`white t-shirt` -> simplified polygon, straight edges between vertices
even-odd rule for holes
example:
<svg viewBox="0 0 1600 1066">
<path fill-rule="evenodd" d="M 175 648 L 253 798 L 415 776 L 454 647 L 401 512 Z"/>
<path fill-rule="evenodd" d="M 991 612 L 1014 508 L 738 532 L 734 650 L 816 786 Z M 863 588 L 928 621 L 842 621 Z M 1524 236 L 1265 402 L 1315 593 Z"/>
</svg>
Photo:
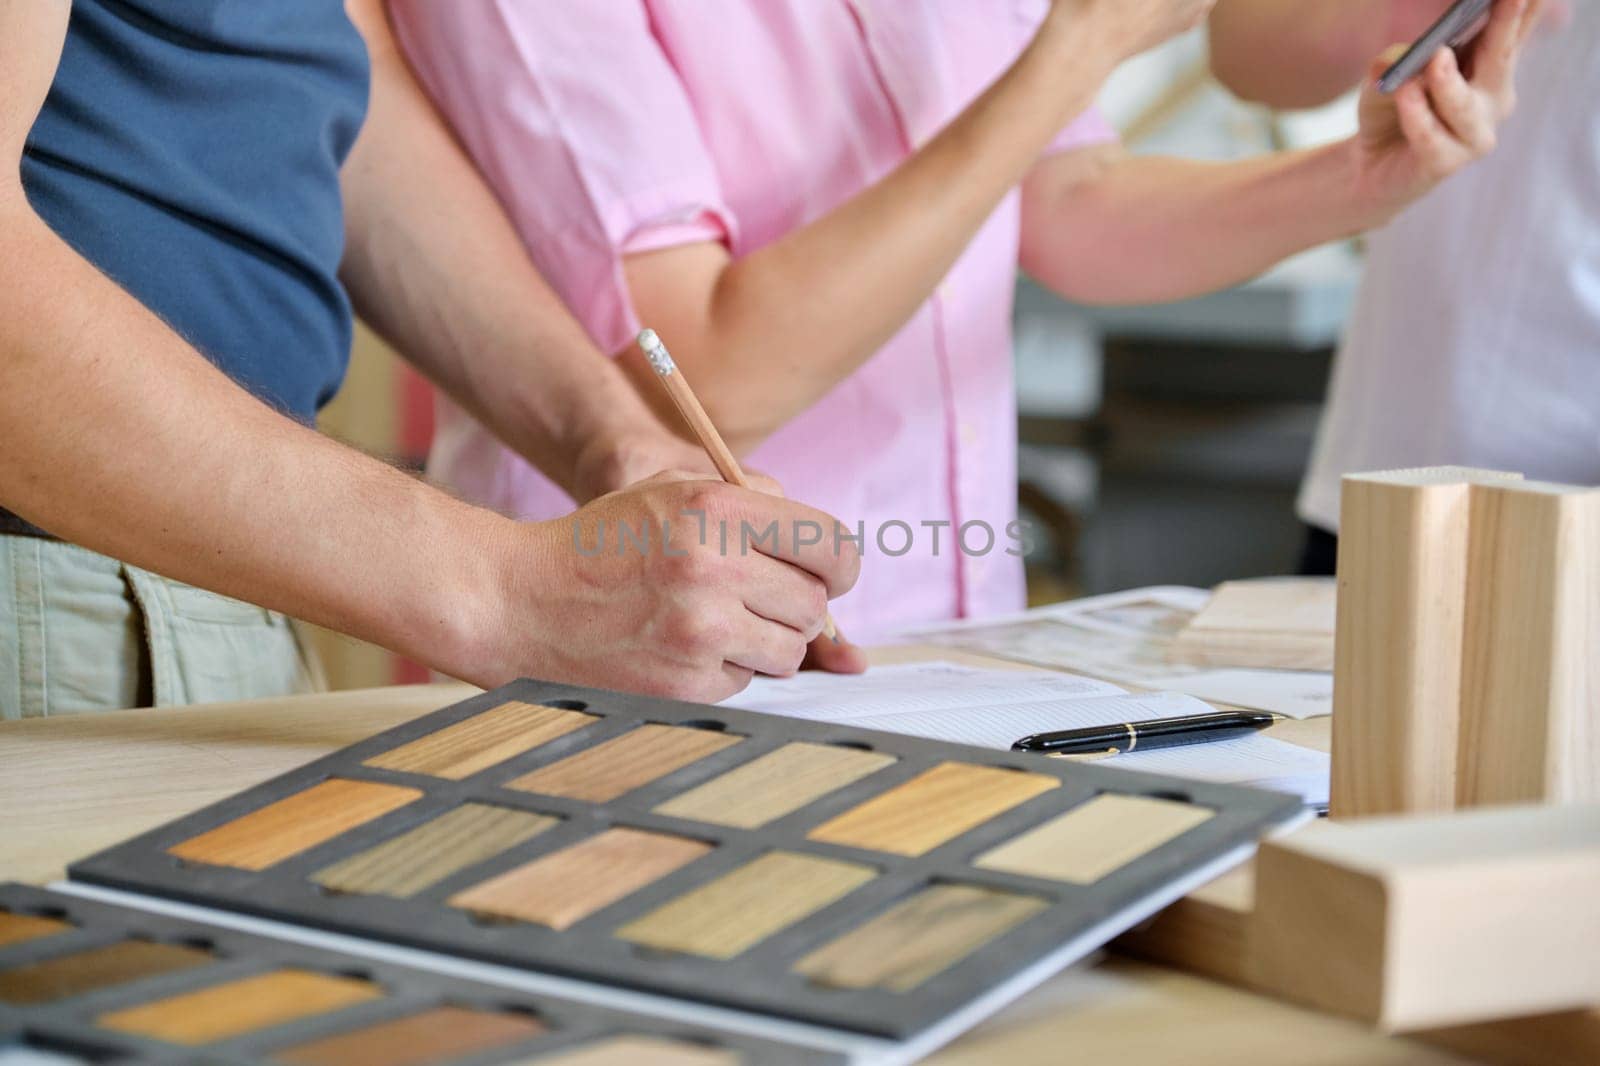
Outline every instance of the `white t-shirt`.
<svg viewBox="0 0 1600 1066">
<path fill-rule="evenodd" d="M 1298 507 L 1306 522 L 1337 530 L 1341 477 L 1347 473 L 1421 466 L 1462 465 L 1516 472 L 1538 479 L 1585 485 L 1600 485 L 1600 0 L 1579 0 L 1567 25 L 1540 29 L 1521 65 L 1518 111 L 1505 126 L 1495 155 L 1452 179 L 1372 239 L 1367 273 L 1333 376 L 1328 404 Z"/>
</svg>

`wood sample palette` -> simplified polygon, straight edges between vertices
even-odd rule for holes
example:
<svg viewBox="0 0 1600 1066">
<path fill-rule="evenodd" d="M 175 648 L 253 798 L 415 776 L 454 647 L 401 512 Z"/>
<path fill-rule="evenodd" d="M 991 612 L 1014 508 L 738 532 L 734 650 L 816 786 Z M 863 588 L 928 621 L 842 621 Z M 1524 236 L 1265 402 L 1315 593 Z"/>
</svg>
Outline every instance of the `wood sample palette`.
<svg viewBox="0 0 1600 1066">
<path fill-rule="evenodd" d="M 1250 850 L 1265 832 L 1302 815 L 1296 798 L 794 719 L 533 682 L 520 682 L 393 729 L 73 866 L 73 879 L 454 956 L 744 1012 L 758 1019 L 797 1021 L 856 1038 L 913 1041 L 995 1000 L 994 992 L 1071 962 Z"/>
<path fill-rule="evenodd" d="M 7 941 L 0 950 L 0 1061 L 67 1063 L 114 1062 L 122 1066 L 263 1066 L 269 1063 L 314 1066 L 548 1066 L 648 1062 L 689 1066 L 753 1066 L 759 1064 L 839 1063 L 837 1058 L 811 1049 L 581 1003 L 562 997 L 526 993 L 22 885 L 0 885 L 0 928 L 40 922 L 57 927 L 50 935 Z"/>
</svg>

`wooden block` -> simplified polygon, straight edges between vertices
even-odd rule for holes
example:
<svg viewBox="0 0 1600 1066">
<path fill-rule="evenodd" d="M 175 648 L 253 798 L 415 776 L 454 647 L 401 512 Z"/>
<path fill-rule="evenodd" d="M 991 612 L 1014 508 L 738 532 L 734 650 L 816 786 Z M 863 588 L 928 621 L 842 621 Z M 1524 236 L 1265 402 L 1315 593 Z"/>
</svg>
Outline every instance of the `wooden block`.
<svg viewBox="0 0 1600 1066">
<path fill-rule="evenodd" d="M 1076 884 L 1091 884 L 1209 820 L 1214 813 L 1206 808 L 1151 797 L 1102 794 L 976 858 L 973 866 Z"/>
<path fill-rule="evenodd" d="M 208 1044 L 376 999 L 384 995 L 379 987 L 365 980 L 289 969 L 236 980 L 101 1015 L 96 1023 L 105 1028 L 188 1046 Z"/>
<path fill-rule="evenodd" d="M 260 871 L 419 799 L 424 794 L 416 789 L 379 783 L 333 778 L 169 848 L 169 854 L 194 862 Z"/>
<path fill-rule="evenodd" d="M 194 948 L 142 940 L 128 940 L 45 960 L 0 972 L 0 1001 L 20 1005 L 37 1005 L 131 982 L 208 964 L 215 960 L 208 952 Z"/>
<path fill-rule="evenodd" d="M 505 787 L 536 793 L 604 803 L 735 744 L 744 738 L 711 730 L 650 723 L 509 782 Z"/>
<path fill-rule="evenodd" d="M 300 1044 L 273 1053 L 272 1061 L 308 1066 L 433 1066 L 526 1040 L 545 1032 L 545 1025 L 530 1016 L 511 1012 L 478 1010 L 452 1006 L 442 1006 Z"/>
<path fill-rule="evenodd" d="M 560 931 L 711 851 L 712 845 L 698 840 L 628 828 L 612 828 L 566 848 L 551 853 L 456 894 L 448 902 L 452 906 L 488 916 L 537 923 Z"/>
<path fill-rule="evenodd" d="M 1472 499 L 1472 532 L 1457 800 L 1464 806 L 1538 802 L 1600 802 L 1600 489 L 1528 483 L 1474 488 Z"/>
<path fill-rule="evenodd" d="M 1331 810 L 1338 817 L 1450 810 L 1454 806 L 1472 485 L 1512 480 L 1515 476 L 1453 467 L 1348 476 L 1344 479 L 1339 550 L 1332 759 Z"/>
<path fill-rule="evenodd" d="M 489 859 L 560 823 L 555 817 L 469 802 L 409 831 L 317 872 L 311 880 L 336 891 L 408 898 L 469 867 Z"/>
<path fill-rule="evenodd" d="M 1576 1009 L 1600 1002 L 1600 911 L 1595 894 L 1600 882 L 1600 807 L 1489 808 L 1446 816 L 1370 819 L 1351 823 L 1314 825 L 1289 838 L 1264 844 L 1256 860 L 1255 912 L 1250 932 L 1251 969 L 1258 986 L 1303 1003 L 1360 1018 L 1389 1031 L 1410 1031 Z"/>
<path fill-rule="evenodd" d="M 895 756 L 831 745 L 795 741 L 656 806 L 656 813 L 714 824 L 749 829 L 760 827 L 896 762 Z"/>
<path fill-rule="evenodd" d="M 1328 671 L 1333 670 L 1336 615 L 1336 584 L 1330 579 L 1271 579 L 1229 582 L 1218 586 L 1207 603 L 1172 641 L 1167 658 L 1176 663 L 1217 667 Z"/>
<path fill-rule="evenodd" d="M 971 885 L 935 884 L 922 890 L 869 921 L 799 960 L 794 969 L 822 986 L 853 989 L 881 988 L 896 992 L 909 992 L 990 942 L 1048 908 L 1049 902 L 1043 898 Z"/>
<path fill-rule="evenodd" d="M 459 780 L 538 747 L 597 720 L 596 716 L 578 711 L 511 701 L 367 760 L 365 765 L 396 771 Z"/>
<path fill-rule="evenodd" d="M 618 938 L 651 947 L 720 959 L 733 958 L 759 942 L 822 909 L 877 876 L 874 870 L 864 865 L 789 852 L 770 852 L 636 919 L 617 931 Z"/>
<path fill-rule="evenodd" d="M 947 761 L 823 823 L 808 834 L 808 839 L 908 856 L 921 855 L 1044 792 L 1059 786 L 1059 780 L 1045 775 Z"/>
</svg>

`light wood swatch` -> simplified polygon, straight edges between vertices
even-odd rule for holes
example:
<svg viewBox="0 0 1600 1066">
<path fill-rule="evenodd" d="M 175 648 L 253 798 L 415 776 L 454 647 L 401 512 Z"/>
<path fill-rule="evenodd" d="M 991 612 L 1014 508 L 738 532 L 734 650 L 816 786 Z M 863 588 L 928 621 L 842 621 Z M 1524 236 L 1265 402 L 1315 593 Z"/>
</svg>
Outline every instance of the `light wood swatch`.
<svg viewBox="0 0 1600 1066">
<path fill-rule="evenodd" d="M 59 919 L 0 911 L 0 947 L 16 944 L 66 931 L 73 927 L 68 923 Z"/>
<path fill-rule="evenodd" d="M 539 1020 L 523 1014 L 443 1006 L 297 1045 L 273 1054 L 273 1060 L 303 1066 L 423 1066 L 455 1060 L 528 1039 L 547 1030 Z"/>
<path fill-rule="evenodd" d="M 1185 664 L 1224 667 L 1320 671 L 1333 670 L 1336 617 L 1336 584 L 1332 578 L 1268 578 L 1224 583 L 1216 587 L 1209 601 L 1173 639 L 1168 650 L 1168 661 Z"/>
<path fill-rule="evenodd" d="M 1342 486 L 1332 733 L 1331 812 L 1337 818 L 1448 810 L 1455 806 L 1471 495 L 1472 485 L 1509 480 L 1512 476 L 1458 467 L 1347 475 Z"/>
<path fill-rule="evenodd" d="M 169 848 L 170 855 L 201 863 L 259 871 L 411 803 L 424 795 L 420 790 L 394 785 L 333 778 Z"/>
<path fill-rule="evenodd" d="M 189 1046 L 215 1042 L 383 997 L 380 987 L 366 981 L 299 970 L 286 969 L 221 984 L 101 1015 L 96 1023 L 105 1028 Z"/>
<path fill-rule="evenodd" d="M 1106 794 L 1099 796 L 979 856 L 972 864 L 976 867 L 1076 884 L 1091 884 L 1209 820 L 1215 813 L 1206 808 L 1157 798 Z"/>
<path fill-rule="evenodd" d="M 482 804 L 467 803 L 394 838 L 319 871 L 311 878 L 314 882 L 338 891 L 408 898 L 458 872 L 500 854 L 561 822 L 559 818 Z"/>
<path fill-rule="evenodd" d="M 1600 490 L 1538 483 L 1473 488 L 1471 540 L 1457 801 L 1463 806 L 1600 802 Z"/>
<path fill-rule="evenodd" d="M 511 781 L 508 788 L 599 803 L 607 802 L 741 741 L 742 737 L 709 730 L 650 723 L 596 746 Z"/>
<path fill-rule="evenodd" d="M 851 809 L 810 831 L 809 839 L 908 856 L 920 855 L 1060 784 L 1053 776 L 948 761 L 932 768 L 906 782 Z"/>
<path fill-rule="evenodd" d="M 193 948 L 141 940 L 128 940 L 38 962 L 0 972 L 0 1001 L 19 1005 L 42 1004 L 146 978 L 208 964 L 214 960 L 208 952 Z"/>
<path fill-rule="evenodd" d="M 741 1060 L 737 1054 L 728 1050 L 652 1036 L 626 1035 L 610 1038 L 534 1059 L 521 1060 L 511 1066 L 662 1066 L 738 1066 Z"/>
<path fill-rule="evenodd" d="M 939 884 L 922 890 L 878 916 L 801 959 L 794 970 L 825 986 L 840 988 L 881 988 L 896 992 L 908 992 L 950 967 L 981 947 L 1049 907 L 1049 902 L 1043 898 L 969 885 Z"/>
<path fill-rule="evenodd" d="M 538 747 L 597 720 L 595 714 L 512 701 L 366 760 L 365 766 L 458 780 Z"/>
<path fill-rule="evenodd" d="M 896 762 L 894 755 L 822 744 L 794 742 L 713 779 L 655 807 L 656 813 L 738 828 L 754 829 L 773 821 Z"/>
<path fill-rule="evenodd" d="M 682 837 L 627 828 L 614 828 L 547 855 L 456 894 L 448 901 L 451 906 L 490 916 L 530 922 L 562 930 L 713 850 L 709 843 Z"/>
<path fill-rule="evenodd" d="M 622 927 L 616 934 L 619 938 L 651 947 L 722 959 L 732 958 L 770 936 L 831 904 L 877 876 L 873 868 L 848 862 L 782 851 L 768 853 L 668 903 Z"/>
</svg>

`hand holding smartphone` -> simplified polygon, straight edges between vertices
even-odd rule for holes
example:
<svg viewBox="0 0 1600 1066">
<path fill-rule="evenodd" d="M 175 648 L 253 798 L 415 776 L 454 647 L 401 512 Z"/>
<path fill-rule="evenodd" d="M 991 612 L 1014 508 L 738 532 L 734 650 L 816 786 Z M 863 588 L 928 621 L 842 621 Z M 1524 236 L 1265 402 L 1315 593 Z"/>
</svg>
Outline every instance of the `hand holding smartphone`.
<svg viewBox="0 0 1600 1066">
<path fill-rule="evenodd" d="M 1486 27 L 1493 0 L 1456 0 L 1449 10 L 1407 50 L 1405 54 L 1380 77 L 1378 84 L 1381 93 L 1392 94 L 1424 70 L 1441 47 L 1459 48 L 1471 42 Z"/>
</svg>

